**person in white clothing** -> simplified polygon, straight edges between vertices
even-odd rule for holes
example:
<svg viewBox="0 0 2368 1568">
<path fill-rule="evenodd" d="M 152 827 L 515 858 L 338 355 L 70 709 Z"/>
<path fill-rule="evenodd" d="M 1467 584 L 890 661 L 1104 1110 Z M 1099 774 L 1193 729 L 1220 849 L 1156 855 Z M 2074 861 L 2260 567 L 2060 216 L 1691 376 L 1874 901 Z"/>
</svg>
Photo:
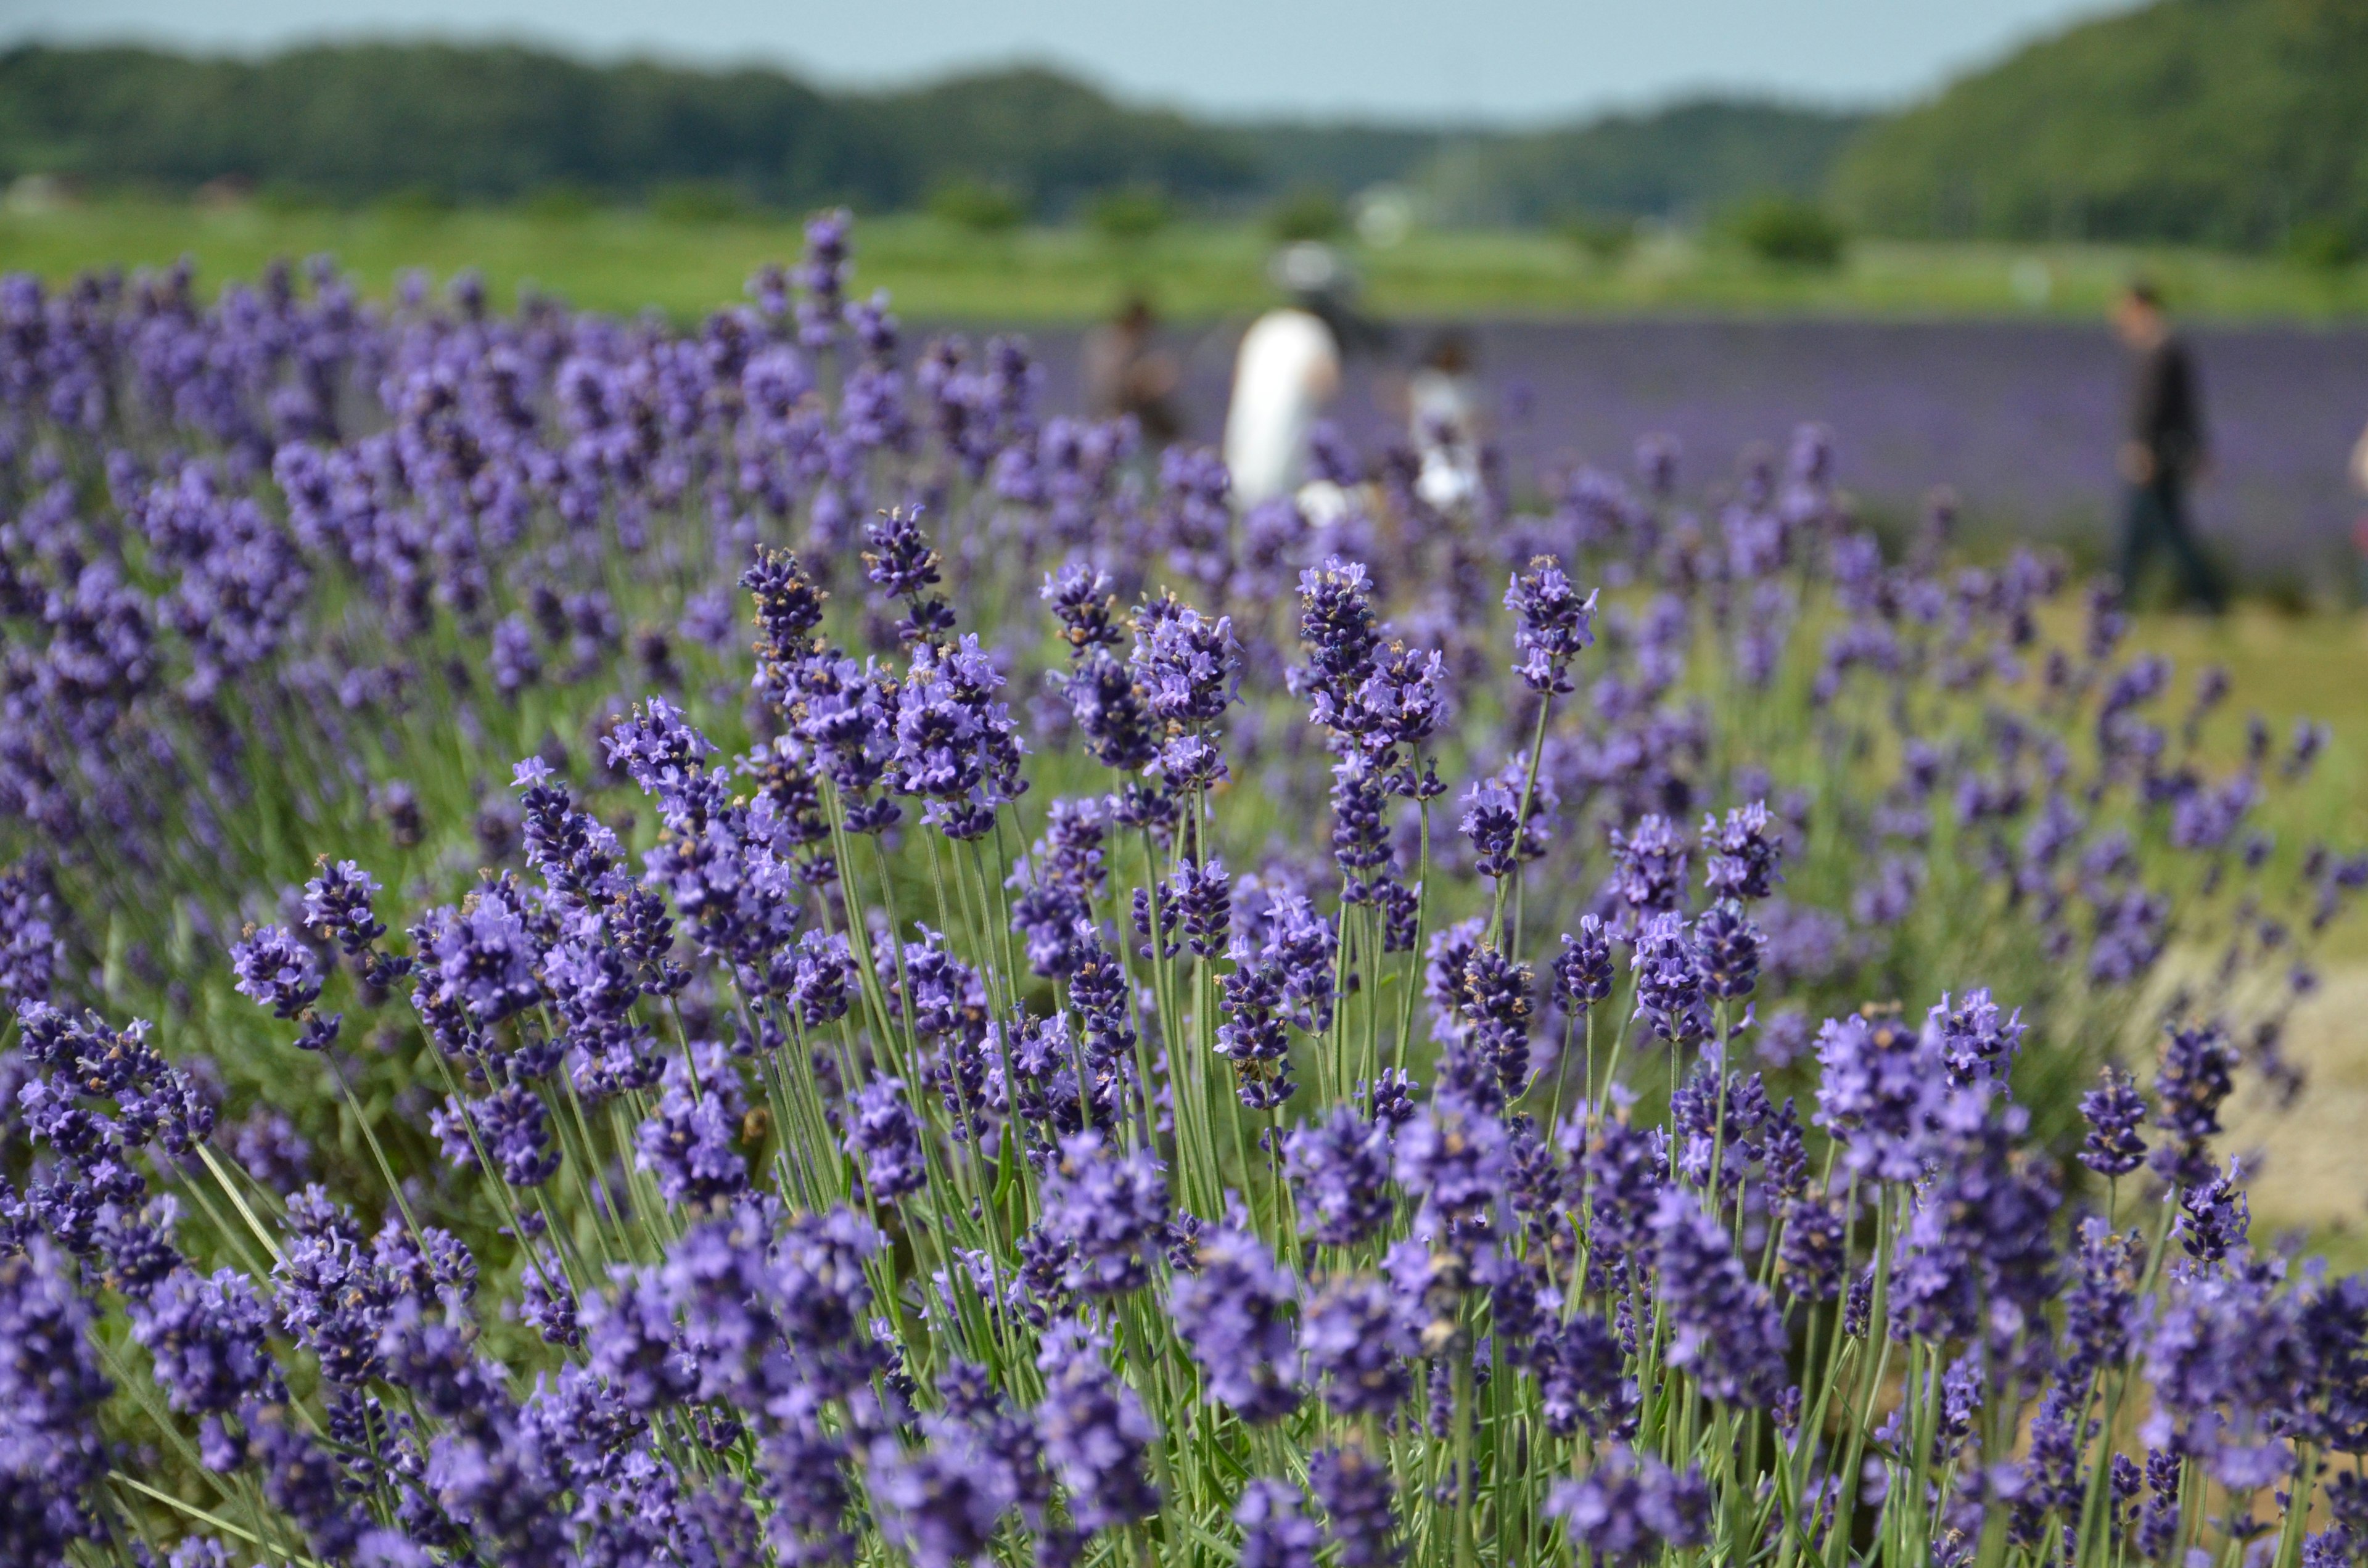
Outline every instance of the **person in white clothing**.
<svg viewBox="0 0 2368 1568">
<path fill-rule="evenodd" d="M 1311 434 L 1317 416 L 1339 391 L 1343 343 L 1328 319 L 1342 314 L 1340 301 L 1348 287 L 1348 274 L 1326 246 L 1307 244 L 1290 246 L 1277 258 L 1273 275 L 1292 296 L 1292 305 L 1269 311 L 1252 324 L 1240 345 L 1225 426 L 1224 453 L 1237 503 L 1246 507 L 1296 492 L 1305 479 Z"/>
</svg>

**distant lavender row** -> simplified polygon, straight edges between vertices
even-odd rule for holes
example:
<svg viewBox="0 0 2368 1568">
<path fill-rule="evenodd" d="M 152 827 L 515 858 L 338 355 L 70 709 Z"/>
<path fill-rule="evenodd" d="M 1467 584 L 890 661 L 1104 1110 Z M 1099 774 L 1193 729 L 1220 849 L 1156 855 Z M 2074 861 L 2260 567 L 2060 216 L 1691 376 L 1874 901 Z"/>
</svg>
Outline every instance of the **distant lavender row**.
<svg viewBox="0 0 2368 1568">
<path fill-rule="evenodd" d="M 1836 321 L 1652 320 L 1580 323 L 1498 322 L 1470 328 L 1483 376 L 1497 392 L 1500 436 L 1517 482 L 1577 460 L 1618 468 L 1639 430 L 1676 435 L 1699 472 L 1757 441 L 1778 441 L 1804 417 L 1850 433 L 1839 478 L 1844 489 L 1886 509 L 1912 510 L 1935 483 L 1948 483 L 1983 522 L 2061 540 L 2103 539 L 2116 501 L 2112 456 L 2123 413 L 2123 354 L 2103 328 L 2049 323 L 1884 323 Z M 2351 524 L 2368 506 L 2346 483 L 2346 459 L 2368 415 L 2368 331 L 2250 326 L 2192 331 L 2213 435 L 2216 476 L 2195 501 L 2200 524 L 2212 541 L 2251 577 L 2296 575 L 2348 551 Z M 1178 335 L 1187 360 L 1182 406 L 1193 437 L 1212 440 L 1223 418 L 1235 330 Z M 1376 446 L 1387 427 L 1377 365 L 1354 365 L 1337 417 L 1360 446 Z M 1035 331 L 1051 406 L 1076 406 L 1079 332 Z M 1418 353 L 1433 328 L 1411 324 L 1398 328 L 1402 353 Z"/>
</svg>

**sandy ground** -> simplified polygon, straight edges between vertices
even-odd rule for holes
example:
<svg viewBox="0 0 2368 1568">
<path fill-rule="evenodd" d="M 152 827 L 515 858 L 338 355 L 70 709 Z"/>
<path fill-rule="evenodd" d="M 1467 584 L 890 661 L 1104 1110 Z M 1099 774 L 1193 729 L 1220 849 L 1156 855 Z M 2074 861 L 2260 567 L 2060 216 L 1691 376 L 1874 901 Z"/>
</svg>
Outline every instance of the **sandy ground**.
<svg viewBox="0 0 2368 1568">
<path fill-rule="evenodd" d="M 2291 1107 L 2279 1110 L 2258 1083 L 2240 1078 L 2240 1091 L 2228 1107 L 2224 1150 L 2246 1156 L 2257 1241 L 2281 1230 L 2305 1230 L 2343 1256 L 2368 1249 L 2368 963 L 2328 971 L 2320 990 L 2291 1019 L 2285 1049 L 2308 1077 L 2305 1090 Z"/>
</svg>

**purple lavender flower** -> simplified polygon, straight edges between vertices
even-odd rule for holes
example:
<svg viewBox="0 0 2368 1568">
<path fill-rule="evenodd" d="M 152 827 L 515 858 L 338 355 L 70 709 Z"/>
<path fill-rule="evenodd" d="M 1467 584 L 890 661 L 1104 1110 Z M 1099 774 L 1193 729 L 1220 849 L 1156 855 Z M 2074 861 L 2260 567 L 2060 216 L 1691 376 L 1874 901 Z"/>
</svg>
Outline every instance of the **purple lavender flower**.
<svg viewBox="0 0 2368 1568">
<path fill-rule="evenodd" d="M 1856 1016 L 1827 1021 L 1819 1031 L 1817 1051 L 1822 1071 L 1816 1123 L 1843 1141 L 1845 1164 L 1851 1170 L 1892 1181 L 1912 1180 L 1920 1172 L 1923 1131 L 1937 1092 L 1940 1070 L 1923 1036 L 1894 1019 Z"/>
<path fill-rule="evenodd" d="M 522 1187 L 537 1187 L 548 1179 L 561 1165 L 561 1153 L 552 1146 L 548 1109 L 540 1096 L 529 1086 L 513 1083 L 472 1106 L 488 1153 L 507 1184 Z"/>
<path fill-rule="evenodd" d="M 1561 1520 L 1575 1545 L 1595 1561 L 1636 1566 L 1656 1559 L 1664 1551 L 1699 1546 L 1708 1536 L 1711 1505 L 1710 1490 L 1696 1470 L 1679 1476 L 1656 1458 L 1617 1443 L 1600 1451 L 1594 1467 L 1582 1480 L 1555 1482 L 1546 1505 L 1547 1516 Z"/>
<path fill-rule="evenodd" d="M 2147 1108 L 2128 1074 L 2110 1065 L 2101 1071 L 2100 1086 L 2081 1096 L 2079 1108 L 2088 1129 L 2078 1157 L 2089 1169 L 2107 1177 L 2118 1177 L 2136 1169 L 2146 1155 L 2146 1145 L 2138 1131 Z"/>
<path fill-rule="evenodd" d="M 1107 1144 L 1100 1131 L 1090 1129 L 1061 1140 L 1058 1161 L 1046 1171 L 1042 1189 L 1042 1224 L 1047 1235 L 1071 1250 L 1070 1290 L 1112 1297 L 1139 1288 L 1149 1280 L 1149 1261 L 1167 1220 L 1167 1187 L 1156 1160 L 1148 1149 L 1124 1154 Z"/>
<path fill-rule="evenodd" d="M 1323 1122 L 1292 1131 L 1284 1141 L 1285 1169 L 1292 1184 L 1304 1233 L 1324 1245 L 1353 1246 L 1378 1232 L 1388 1221 L 1393 1204 L 1387 1189 L 1391 1149 L 1387 1132 L 1345 1106 L 1336 1106 Z"/>
<path fill-rule="evenodd" d="M 1784 845 L 1764 801 L 1757 801 L 1729 811 L 1723 824 L 1714 817 L 1705 815 L 1701 834 L 1701 846 L 1704 857 L 1705 884 L 1713 899 L 1758 900 L 1771 896 L 1774 883 L 1782 880 L 1779 869 Z"/>
<path fill-rule="evenodd" d="M 1583 1016 L 1594 1004 L 1609 999 L 1614 984 L 1613 963 L 1608 935 L 1601 918 L 1591 914 L 1581 916 L 1577 937 L 1563 934 L 1561 948 L 1552 965 L 1554 998 L 1573 1017 Z"/>
<path fill-rule="evenodd" d="M 1326 1539 L 1335 1549 L 1340 1568 L 1393 1568 L 1403 1557 L 1403 1549 L 1395 1540 L 1397 1530 L 1389 1471 L 1355 1444 L 1321 1449 L 1309 1458 L 1309 1488 L 1326 1515 Z"/>
<path fill-rule="evenodd" d="M 1304 1315 L 1299 1340 L 1312 1375 L 1323 1381 L 1326 1403 L 1338 1414 L 1388 1415 L 1409 1397 L 1413 1384 L 1407 1359 L 1416 1350 L 1414 1336 L 1386 1282 L 1370 1277 L 1353 1276 L 1333 1279 L 1312 1300 Z"/>
<path fill-rule="evenodd" d="M 36 1237 L 27 1250 L 0 1260 L 0 1540 L 20 1562 L 67 1562 L 70 1542 L 97 1538 L 100 1528 L 87 1500 L 108 1467 L 97 1415 L 111 1390 L 90 1344 L 96 1313 L 73 1286 L 67 1263 L 47 1240 Z"/>
<path fill-rule="evenodd" d="M 1247 1214 L 1236 1207 L 1223 1225 L 1203 1233 L 1197 1248 L 1194 1271 L 1177 1275 L 1170 1288 L 1168 1309 L 1178 1335 L 1205 1375 L 1207 1393 L 1255 1426 L 1275 1421 L 1297 1409 L 1302 1397 L 1291 1367 L 1296 1346 L 1287 1309 L 1296 1293 L 1294 1282 L 1278 1267 L 1262 1241 L 1250 1229 Z"/>
<path fill-rule="evenodd" d="M 2165 1180 L 2182 1187 L 2207 1183 L 2212 1176 L 2208 1142 L 2221 1131 L 2217 1111 L 2233 1088 L 2231 1074 L 2237 1061 L 2223 1032 L 2215 1025 L 2170 1028 L 2155 1081 L 2156 1122 L 2170 1138 L 2152 1154 L 2149 1167 Z"/>
<path fill-rule="evenodd" d="M 1682 916 L 1668 911 L 1648 916 L 1638 935 L 1631 960 L 1636 984 L 1636 1017 L 1646 1022 L 1655 1037 L 1675 1045 L 1690 1044 L 1709 1035 L 1714 1024 L 1703 997 L 1703 983 Z"/>
<path fill-rule="evenodd" d="M 1243 1528 L 1243 1538 L 1237 1559 L 1240 1568 L 1315 1568 L 1323 1536 L 1319 1526 L 1304 1514 L 1305 1496 L 1299 1487 L 1288 1482 L 1260 1478 L 1252 1480 L 1245 1487 L 1232 1515 L 1235 1523 Z"/>
<path fill-rule="evenodd" d="M 1673 1329 L 1668 1362 L 1691 1373 L 1709 1398 L 1765 1407 L 1784 1387 L 1786 1342 L 1781 1316 L 1764 1288 L 1746 1276 L 1723 1228 L 1686 1192 L 1664 1192 L 1653 1216 L 1660 1298 Z"/>
<path fill-rule="evenodd" d="M 282 926 L 250 927 L 242 940 L 232 947 L 230 954 L 236 979 L 234 989 L 241 994 L 271 1008 L 276 1017 L 290 1020 L 304 1013 L 319 996 L 323 983 L 319 965 L 313 954 Z"/>
<path fill-rule="evenodd" d="M 848 1125 L 847 1139 L 848 1153 L 861 1164 L 866 1188 L 876 1201 L 889 1203 L 925 1186 L 926 1173 L 920 1130 L 905 1100 L 903 1080 L 889 1077 L 873 1080 L 856 1092 Z"/>
<path fill-rule="evenodd" d="M 184 1267 L 167 1277 L 144 1301 L 132 1303 L 132 1337 L 151 1353 L 157 1377 L 173 1409 L 208 1416 L 233 1412 L 250 1399 L 275 1403 L 285 1397 L 266 1341 L 270 1320 L 248 1280 L 235 1270 L 225 1268 L 205 1278 Z"/>
<path fill-rule="evenodd" d="M 1036 1426 L 1049 1460 L 1069 1494 L 1072 1517 L 1078 1528 L 1088 1531 L 1132 1523 L 1158 1510 L 1159 1497 L 1144 1472 L 1146 1450 L 1158 1434 L 1135 1394 L 1110 1373 L 1103 1359 L 1104 1342 L 1073 1321 L 1055 1324 L 1046 1336 L 1037 1363 L 1045 1375 L 1046 1397 L 1036 1410 Z"/>
<path fill-rule="evenodd" d="M 306 884 L 303 892 L 303 922 L 335 940 L 348 957 L 367 951 L 387 928 L 372 916 L 370 899 L 380 889 L 375 881 L 352 861 L 330 862 L 324 857 L 319 875 Z"/>
<path fill-rule="evenodd" d="M 1639 915 L 1676 909 L 1681 903 L 1690 850 L 1673 823 L 1659 815 L 1647 814 L 1627 835 L 1615 828 L 1611 833 L 1611 845 L 1615 865 L 1611 885 L 1616 896 L 1632 911 Z"/>
<path fill-rule="evenodd" d="M 1515 645 L 1521 657 L 1512 669 L 1531 690 L 1549 695 L 1570 692 L 1568 667 L 1578 653 L 1593 643 L 1592 621 L 1598 595 L 1591 592 L 1581 600 L 1557 559 L 1539 555 L 1513 577 L 1503 602 L 1516 615 Z"/>
</svg>

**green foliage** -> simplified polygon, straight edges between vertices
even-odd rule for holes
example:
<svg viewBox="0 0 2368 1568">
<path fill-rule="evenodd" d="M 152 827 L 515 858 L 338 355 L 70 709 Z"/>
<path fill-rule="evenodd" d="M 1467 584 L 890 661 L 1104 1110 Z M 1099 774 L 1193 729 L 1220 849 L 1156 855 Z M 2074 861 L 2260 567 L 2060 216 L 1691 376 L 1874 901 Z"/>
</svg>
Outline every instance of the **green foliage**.
<svg viewBox="0 0 2368 1568">
<path fill-rule="evenodd" d="M 1345 207 L 1332 192 L 1318 187 L 1304 187 L 1286 194 L 1269 210 L 1265 225 L 1275 239 L 1285 242 L 1326 240 L 1338 235 L 1348 226 Z"/>
<path fill-rule="evenodd" d="M 1770 104 L 1698 100 L 1637 115 L 1615 115 L 1569 128 L 1496 138 L 1457 138 L 1430 159 L 1415 177 L 1440 213 L 1462 222 L 1543 224 L 1572 210 L 1605 214 L 1684 216 L 1715 210 L 1765 191 L 1806 198 L 1822 188 L 1839 149 L 1866 124 L 1866 117 Z"/>
<path fill-rule="evenodd" d="M 1769 265 L 1822 269 L 1839 266 L 1848 238 L 1842 227 L 1828 212 L 1814 203 L 1780 196 L 1768 196 L 1750 202 L 1735 213 L 1725 225 L 1736 243 L 1755 258 Z"/>
<path fill-rule="evenodd" d="M 426 186 L 464 203 L 513 202 L 554 185 L 572 185 L 609 201 L 637 201 L 684 181 L 728 184 L 745 203 L 793 209 L 843 200 L 872 209 L 918 207 L 927 193 L 957 178 L 1006 187 L 1032 204 L 1067 205 L 1100 189 L 1141 182 L 1190 197 L 1244 192 L 1254 183 L 1254 165 L 1238 134 L 1114 103 L 1094 89 L 1042 69 L 984 73 L 894 95 L 827 94 L 772 70 L 707 73 L 636 61 L 601 67 L 510 45 L 365 44 L 306 48 L 261 61 L 188 59 L 147 50 L 25 47 L 0 52 L 0 178 L 31 171 L 76 176 L 97 187 L 147 186 L 185 192 L 221 175 L 302 187 L 344 206 L 366 206 L 390 191 Z"/>
<path fill-rule="evenodd" d="M 2330 220 L 2312 219 L 2296 223 L 2287 237 L 2286 249 L 2291 258 L 2303 267 L 2323 271 L 2339 271 L 2351 266 L 2360 258 L 2362 247 L 2358 230 L 2350 225 Z"/>
<path fill-rule="evenodd" d="M 2160 0 L 2155 5 L 2066 30 L 1951 87 L 1931 103 L 1874 125 L 1841 159 L 1832 188 L 1845 213 L 1866 231 L 1898 236 L 2146 240 L 2262 248 L 2279 245 L 2308 222 L 2362 230 L 2368 204 L 2368 8 L 2352 0 Z"/>
<path fill-rule="evenodd" d="M 744 216 L 746 209 L 738 192 L 726 182 L 703 180 L 689 180 L 667 183 L 652 190 L 649 204 L 653 215 L 667 222 L 694 225 L 727 222 Z"/>
<path fill-rule="evenodd" d="M 1087 211 L 1088 221 L 1097 232 L 1113 242 L 1131 243 L 1147 239 L 1167 225 L 1174 214 L 1167 196 L 1156 187 L 1129 186 L 1104 193 L 1094 200 Z"/>
<path fill-rule="evenodd" d="M 572 182 L 558 182 L 531 193 L 520 205 L 520 210 L 539 222 L 552 223 L 573 223 L 589 218 L 599 210 L 600 202 L 596 193 Z"/>
<path fill-rule="evenodd" d="M 1554 226 L 1571 244 L 1599 266 L 1611 266 L 1622 260 L 1633 250 L 1637 235 L 1635 220 L 1622 215 L 1583 210 L 1567 214 Z"/>
<path fill-rule="evenodd" d="M 1006 188 L 966 179 L 949 181 L 930 193 L 927 206 L 931 215 L 952 226 L 976 233 L 986 234 L 1005 233 L 1020 225 L 1027 214 L 1018 198 Z"/>
<path fill-rule="evenodd" d="M 438 218 L 451 211 L 455 204 L 446 193 L 430 184 L 417 183 L 390 190 L 374 204 L 381 214 L 393 219 L 416 221 Z"/>
</svg>

